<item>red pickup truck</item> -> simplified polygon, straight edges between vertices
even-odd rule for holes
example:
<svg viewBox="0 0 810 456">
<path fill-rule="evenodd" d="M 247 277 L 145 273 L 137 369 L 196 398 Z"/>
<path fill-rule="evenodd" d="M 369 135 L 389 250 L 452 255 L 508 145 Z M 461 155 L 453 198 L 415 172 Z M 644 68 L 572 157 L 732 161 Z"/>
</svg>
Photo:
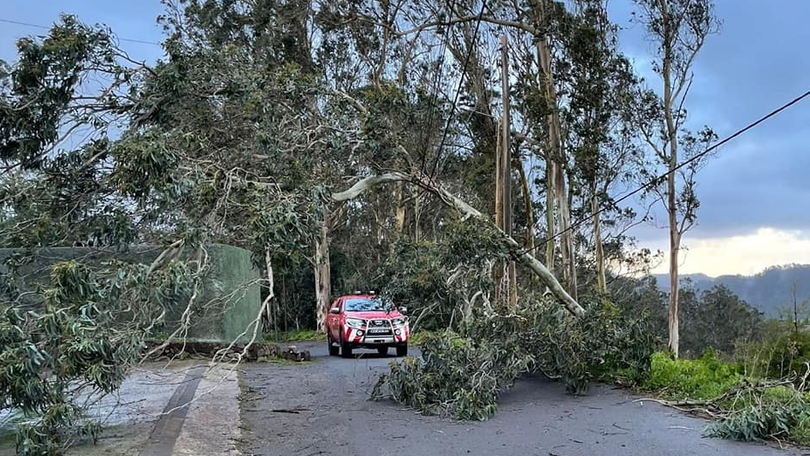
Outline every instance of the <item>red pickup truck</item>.
<svg viewBox="0 0 810 456">
<path fill-rule="evenodd" d="M 333 302 L 327 320 L 327 337 L 330 356 L 352 357 L 352 349 L 359 348 L 376 349 L 380 355 L 386 355 L 390 347 L 395 347 L 397 356 L 406 356 L 408 352 L 409 329 L 408 320 L 392 302 L 371 293 L 362 294 L 358 293 L 339 297 Z M 408 309 L 402 308 L 402 313 Z"/>
</svg>

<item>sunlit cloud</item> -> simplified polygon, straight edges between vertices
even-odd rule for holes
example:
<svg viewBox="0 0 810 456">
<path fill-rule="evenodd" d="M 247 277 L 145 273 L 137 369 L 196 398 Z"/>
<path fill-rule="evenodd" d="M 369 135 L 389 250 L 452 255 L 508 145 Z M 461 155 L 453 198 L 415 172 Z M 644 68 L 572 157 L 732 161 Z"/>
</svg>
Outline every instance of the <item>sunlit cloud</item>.
<svg viewBox="0 0 810 456">
<path fill-rule="evenodd" d="M 680 272 L 684 274 L 693 273 L 702 273 L 712 276 L 731 274 L 753 275 L 770 266 L 789 264 L 793 263 L 804 264 L 810 263 L 810 233 L 799 230 L 781 230 L 773 228 L 760 228 L 755 233 L 721 238 L 684 238 L 685 250 L 681 251 Z M 665 251 L 664 260 L 651 271 L 654 273 L 668 273 L 669 256 L 664 245 L 655 246 Z"/>
</svg>

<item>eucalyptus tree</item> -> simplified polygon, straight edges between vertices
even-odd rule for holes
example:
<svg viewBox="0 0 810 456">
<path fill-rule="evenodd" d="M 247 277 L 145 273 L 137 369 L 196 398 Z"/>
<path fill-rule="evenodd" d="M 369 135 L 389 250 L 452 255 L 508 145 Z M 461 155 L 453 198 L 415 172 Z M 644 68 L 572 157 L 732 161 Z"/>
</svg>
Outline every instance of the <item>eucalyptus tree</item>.
<svg viewBox="0 0 810 456">
<path fill-rule="evenodd" d="M 660 93 L 650 90 L 638 94 L 639 105 L 637 109 L 636 124 L 646 143 L 653 151 L 653 175 L 642 176 L 655 182 L 648 190 L 662 203 L 666 211 L 669 237 L 669 264 L 670 286 L 669 317 L 669 349 L 677 358 L 679 349 L 678 294 L 679 290 L 679 255 L 683 234 L 695 224 L 699 202 L 695 190 L 695 174 L 706 161 L 703 153 L 716 138 L 714 132 L 707 128 L 697 133 L 686 131 L 683 126 L 687 118 L 685 104 L 693 79 L 693 64 L 707 37 L 719 29 L 719 22 L 714 14 L 714 6 L 712 0 L 636 0 L 638 10 L 634 19 L 644 25 L 655 48 L 654 71 L 661 79 L 662 87 Z M 658 171 L 666 172 L 665 179 L 657 179 Z M 688 162 L 688 166 L 681 167 L 679 157 Z"/>
<path fill-rule="evenodd" d="M 74 17 L 65 16 L 41 39 L 22 38 L 17 44 L 17 62 L 2 65 L 0 73 L 0 159 L 3 165 L 0 181 L 0 239 L 4 247 L 21 247 L 4 260 L 0 293 L 0 342 L 4 348 L 0 366 L 0 409 L 19 409 L 28 419 L 17 425 L 17 452 L 26 455 L 57 454 L 73 437 L 96 436 L 99 426 L 85 419 L 82 398 L 90 392 L 110 393 L 120 385 L 130 364 L 140 359 L 143 339 L 166 321 L 166 314 L 181 303 L 196 300 L 206 268 L 200 260 L 182 261 L 163 254 L 149 264 L 120 260 L 101 265 L 82 258 L 60 261 L 50 267 L 50 274 L 35 281 L 35 272 L 55 256 L 42 247 L 62 247 L 88 243 L 101 250 L 124 251 L 134 242 L 169 242 L 162 236 L 160 226 L 171 221 L 161 217 L 160 201 L 179 193 L 181 185 L 167 172 L 176 165 L 176 155 L 163 149 L 158 137 L 149 148 L 134 150 L 112 139 L 112 132 L 129 123 L 137 109 L 137 89 L 150 70 L 126 56 L 107 29 L 81 25 Z M 199 246 L 195 233 L 178 229 L 171 245 Z"/>
</svg>

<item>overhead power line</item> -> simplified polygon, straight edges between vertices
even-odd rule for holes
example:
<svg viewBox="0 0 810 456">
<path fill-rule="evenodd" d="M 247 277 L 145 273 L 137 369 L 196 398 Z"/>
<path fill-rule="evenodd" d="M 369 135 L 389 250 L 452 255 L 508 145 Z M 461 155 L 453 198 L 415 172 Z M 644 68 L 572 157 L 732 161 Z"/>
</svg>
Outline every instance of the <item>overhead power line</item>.
<svg viewBox="0 0 810 456">
<path fill-rule="evenodd" d="M 742 128 L 687 160 L 679 164 L 672 169 L 658 176 L 617 199 L 615 205 L 657 184 L 660 180 L 705 156 L 720 147 L 735 139 L 750 130 L 810 96 L 810 89 L 802 94 Z M 592 219 L 593 215 L 602 213 L 605 209 L 599 209 L 596 213 L 588 216 L 577 221 L 564 230 L 557 233 L 553 236 L 544 240 L 540 243 L 532 248 L 527 249 L 522 253 L 527 253 L 545 245 L 554 240 L 564 233 L 573 229 Z"/>
<path fill-rule="evenodd" d="M 0 18 L 0 22 L 17 25 L 49 30 L 51 27 L 46 26 L 42 25 L 12 20 L 4 19 Z M 157 42 L 137 39 L 125 38 L 117 37 L 118 40 L 128 42 L 143 44 L 148 44 L 152 45 L 161 46 L 161 44 Z"/>
</svg>

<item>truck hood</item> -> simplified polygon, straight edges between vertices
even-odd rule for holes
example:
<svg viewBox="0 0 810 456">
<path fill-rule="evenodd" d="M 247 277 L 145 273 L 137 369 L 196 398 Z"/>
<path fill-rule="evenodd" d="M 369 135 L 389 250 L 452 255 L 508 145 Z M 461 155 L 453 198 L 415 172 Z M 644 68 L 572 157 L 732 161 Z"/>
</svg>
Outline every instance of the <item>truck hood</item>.
<svg viewBox="0 0 810 456">
<path fill-rule="evenodd" d="M 398 310 L 394 310 L 389 313 L 382 311 L 368 311 L 346 312 L 346 318 L 359 318 L 367 320 L 376 319 L 391 319 L 404 317 Z"/>
</svg>

